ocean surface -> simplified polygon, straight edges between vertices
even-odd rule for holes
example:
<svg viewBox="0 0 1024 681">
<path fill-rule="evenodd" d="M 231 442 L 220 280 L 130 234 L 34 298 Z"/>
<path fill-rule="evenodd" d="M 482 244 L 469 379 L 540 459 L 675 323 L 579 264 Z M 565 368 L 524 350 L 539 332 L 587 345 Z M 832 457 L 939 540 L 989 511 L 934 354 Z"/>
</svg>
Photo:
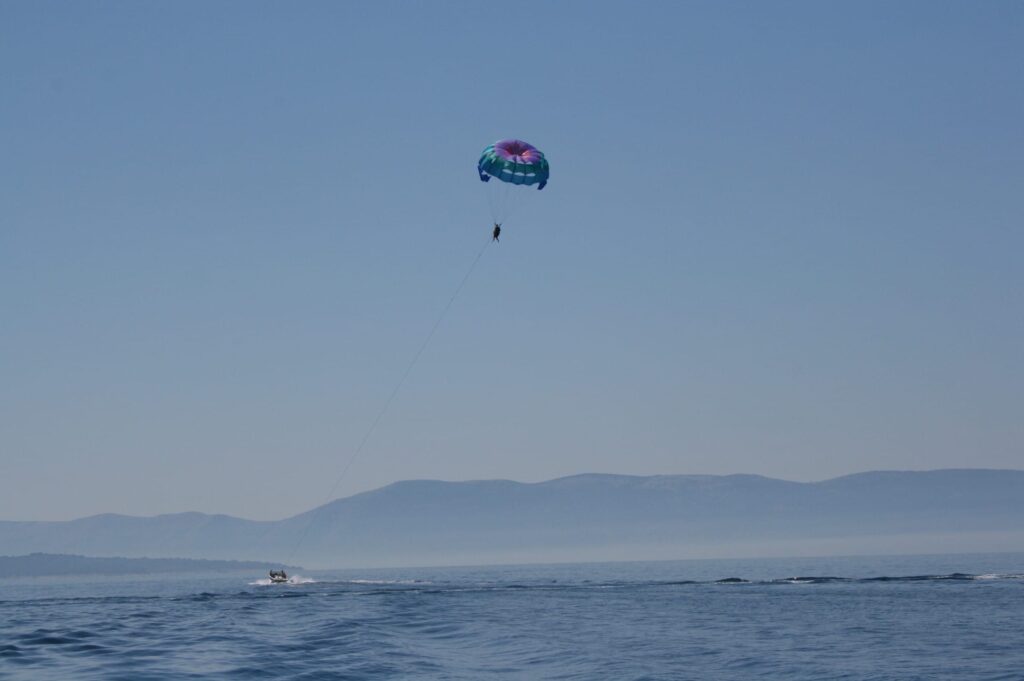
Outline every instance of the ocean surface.
<svg viewBox="0 0 1024 681">
<path fill-rule="evenodd" d="M 0 581 L 0 679 L 354 679 L 658 679 L 675 680 L 802 679 L 1024 681 L 1024 554 L 994 554 L 814 559 L 724 560 L 304 572 L 287 585 L 271 585 L 258 574 L 80 578 L 13 578 Z"/>
</svg>

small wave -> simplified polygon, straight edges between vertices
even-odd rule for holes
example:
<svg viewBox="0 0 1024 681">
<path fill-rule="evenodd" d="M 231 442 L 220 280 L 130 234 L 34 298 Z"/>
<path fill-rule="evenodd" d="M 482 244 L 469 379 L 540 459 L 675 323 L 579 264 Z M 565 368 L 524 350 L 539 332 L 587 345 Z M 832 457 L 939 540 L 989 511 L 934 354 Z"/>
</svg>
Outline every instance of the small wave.
<svg viewBox="0 0 1024 681">
<path fill-rule="evenodd" d="M 975 579 L 974 575 L 962 573 L 951 573 L 946 575 L 918 575 L 896 576 L 883 576 L 864 578 L 858 581 L 867 582 L 908 582 L 931 581 L 969 581 Z"/>
<path fill-rule="evenodd" d="M 682 580 L 651 582 L 647 585 L 660 586 L 702 584 L 762 584 L 767 585 L 800 584 L 828 584 L 924 582 L 963 581 L 1024 580 L 1024 574 L 1008 573 L 989 573 L 976 575 L 967 573 L 953 572 L 955 573 L 932 575 L 907 575 L 860 577 L 845 577 L 826 575 L 819 576 L 811 575 L 759 580 L 750 580 L 738 577 L 729 577 L 708 581 L 698 581 Z M 642 584 L 625 583 L 624 586 L 637 586 Z"/>
<path fill-rule="evenodd" d="M 768 583 L 781 584 L 816 584 L 839 583 L 853 581 L 849 578 L 830 576 L 797 576 L 772 580 Z"/>
<path fill-rule="evenodd" d="M 55 645 L 59 646 L 76 645 L 85 645 L 83 642 L 97 635 L 93 632 L 81 630 L 61 631 L 43 628 L 39 628 L 33 631 L 21 634 L 15 638 L 24 645 L 45 646 Z"/>
<path fill-rule="evenodd" d="M 961 581 L 992 580 L 1017 580 L 1024 579 L 1024 575 L 992 573 L 977 575 L 967 573 L 953 572 L 955 573 L 932 575 L 903 575 L 864 577 L 860 578 L 852 577 L 822 576 L 803 576 L 766 580 L 764 584 L 817 584 L 840 583 L 883 583 Z M 717 583 L 723 583 L 720 579 Z"/>
</svg>

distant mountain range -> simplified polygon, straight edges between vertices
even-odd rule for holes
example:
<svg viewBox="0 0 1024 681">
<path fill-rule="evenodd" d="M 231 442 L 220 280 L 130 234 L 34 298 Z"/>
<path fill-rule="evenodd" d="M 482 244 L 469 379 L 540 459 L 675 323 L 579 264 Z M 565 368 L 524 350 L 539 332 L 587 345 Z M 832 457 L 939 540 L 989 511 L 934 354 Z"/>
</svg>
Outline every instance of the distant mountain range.
<svg viewBox="0 0 1024 681">
<path fill-rule="evenodd" d="M 161 558 L 88 557 L 77 555 L 36 553 L 25 556 L 0 556 L 0 577 L 80 575 L 136 575 L 170 573 L 194 573 L 253 572 L 262 574 L 271 569 L 281 569 L 281 565 L 258 562 Z M 289 570 L 301 569 L 288 565 Z"/>
<path fill-rule="evenodd" d="M 338 500 L 293 517 L 277 521 L 256 521 L 194 512 L 146 517 L 105 514 L 64 522 L 0 522 L 0 556 L 42 552 L 108 556 L 267 560 L 278 559 L 325 567 L 462 564 L 709 557 L 991 551 L 1024 551 L 1024 470 L 952 469 L 922 472 L 867 472 L 814 483 L 800 483 L 749 475 L 710 476 L 704 475 L 635 476 L 587 474 L 530 484 L 501 480 L 460 482 L 406 481 Z"/>
</svg>

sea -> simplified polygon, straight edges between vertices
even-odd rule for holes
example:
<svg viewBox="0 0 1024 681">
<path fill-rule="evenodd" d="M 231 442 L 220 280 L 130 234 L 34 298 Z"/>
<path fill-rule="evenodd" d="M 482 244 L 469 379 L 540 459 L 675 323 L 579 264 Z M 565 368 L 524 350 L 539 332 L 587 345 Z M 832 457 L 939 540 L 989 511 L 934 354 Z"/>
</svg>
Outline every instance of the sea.
<svg viewBox="0 0 1024 681">
<path fill-rule="evenodd" d="M 446 679 L 785 680 L 1024 681 L 1024 553 L 995 554 L 633 562 L 472 567 L 299 571 L 288 584 L 273 585 L 261 574 L 11 578 L 0 581 L 0 679 L 93 679 L 134 681 L 184 679 Z"/>
</svg>

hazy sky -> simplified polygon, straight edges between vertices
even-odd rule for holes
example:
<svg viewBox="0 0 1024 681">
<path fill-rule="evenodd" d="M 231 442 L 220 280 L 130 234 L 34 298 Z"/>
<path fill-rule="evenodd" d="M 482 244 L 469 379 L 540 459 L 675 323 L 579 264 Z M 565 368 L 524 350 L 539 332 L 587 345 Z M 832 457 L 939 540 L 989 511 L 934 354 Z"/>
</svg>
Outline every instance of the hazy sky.
<svg viewBox="0 0 1024 681">
<path fill-rule="evenodd" d="M 498 245 L 489 248 L 395 401 L 336 492 L 338 497 L 406 478 L 540 480 L 582 472 L 649 474 L 745 472 L 805 481 L 878 468 L 1024 467 L 1024 4 L 1017 2 L 742 3 L 450 2 L 3 2 L 0 6 L 0 519 L 64 519 L 102 512 L 146 514 L 192 510 L 276 519 L 320 504 L 489 234 L 489 210 L 474 166 L 482 147 L 502 137 L 520 136 L 546 151 L 553 171 L 548 189 L 529 194 Z"/>
</svg>

